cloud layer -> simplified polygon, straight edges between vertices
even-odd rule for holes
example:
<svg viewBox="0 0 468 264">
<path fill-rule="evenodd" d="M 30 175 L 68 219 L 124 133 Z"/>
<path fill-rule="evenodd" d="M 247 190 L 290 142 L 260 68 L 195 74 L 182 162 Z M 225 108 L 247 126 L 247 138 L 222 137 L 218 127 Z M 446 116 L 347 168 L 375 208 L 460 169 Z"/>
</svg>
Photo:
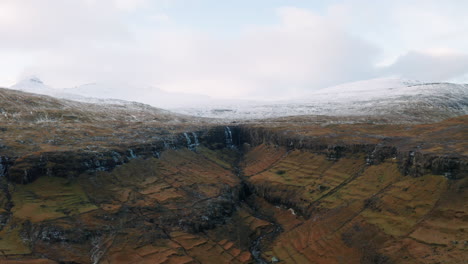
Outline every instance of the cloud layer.
<svg viewBox="0 0 468 264">
<path fill-rule="evenodd" d="M 68 87 L 90 82 L 114 82 L 131 83 L 144 86 L 152 85 L 171 91 L 208 94 L 216 97 L 264 97 L 275 98 L 299 95 L 308 91 L 345 82 L 392 75 L 406 78 L 436 81 L 455 79 L 468 73 L 468 37 L 460 33 L 468 28 L 463 12 L 464 2 L 448 1 L 442 6 L 439 1 L 392 1 L 377 7 L 374 1 L 344 1 L 328 6 L 319 12 L 312 8 L 278 7 L 271 9 L 276 22 L 252 24 L 231 32 L 211 32 L 200 26 L 187 27 L 171 17 L 170 5 L 180 0 L 165 1 L 127 0 L 78 0 L 72 1 L 50 0 L 2 0 L 0 4 L 0 56 L 4 58 L 0 65 L 0 82 L 11 82 L 22 75 L 38 75 L 54 87 Z M 198 0 L 202 6 L 210 1 Z"/>
</svg>

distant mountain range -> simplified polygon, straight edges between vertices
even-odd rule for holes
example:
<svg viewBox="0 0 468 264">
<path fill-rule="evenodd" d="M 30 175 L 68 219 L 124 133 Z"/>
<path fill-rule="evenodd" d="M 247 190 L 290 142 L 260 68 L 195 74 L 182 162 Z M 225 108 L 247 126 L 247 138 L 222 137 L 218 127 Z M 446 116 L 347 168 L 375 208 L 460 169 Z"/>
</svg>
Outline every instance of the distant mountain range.
<svg viewBox="0 0 468 264">
<path fill-rule="evenodd" d="M 348 116 L 383 116 L 398 119 L 395 121 L 408 120 L 431 121 L 441 120 L 450 117 L 468 114 L 468 85 L 464 84 L 440 83 L 424 83 L 417 81 L 384 78 L 386 79 L 375 79 L 344 84 L 312 92 L 300 99 L 271 102 L 242 102 L 234 104 L 216 105 L 206 105 L 202 107 L 190 107 L 175 109 L 176 112 L 200 116 L 211 117 L 241 119 L 258 119 L 305 115 Z"/>
<path fill-rule="evenodd" d="M 99 103 L 118 103 L 119 100 L 132 101 L 148 104 L 160 108 L 167 108 L 182 107 L 191 103 L 201 104 L 210 100 L 208 96 L 194 94 L 174 93 L 167 92 L 154 87 L 144 87 L 120 83 L 91 83 L 78 86 L 71 88 L 59 89 L 53 88 L 45 84 L 38 77 L 31 77 L 21 81 L 9 88 L 32 93 L 47 95 L 59 98 L 73 100 L 82 102 Z"/>
<path fill-rule="evenodd" d="M 446 118 L 468 114 L 468 85 L 464 84 L 440 83 L 428 83 L 392 78 L 375 79 L 344 84 L 314 91 L 299 99 L 269 102 L 262 101 L 218 100 L 203 95 L 172 93 L 151 87 L 136 87 L 124 84 L 105 84 L 93 83 L 66 89 L 55 89 L 45 85 L 39 78 L 34 77 L 23 80 L 9 88 L 13 89 L 77 101 L 97 103 L 124 103 L 120 100 L 135 101 L 170 110 L 178 113 L 195 116 L 228 119 L 260 119 L 304 115 L 351 116 L 384 116 L 398 120 L 434 121 L 441 120 Z"/>
</svg>

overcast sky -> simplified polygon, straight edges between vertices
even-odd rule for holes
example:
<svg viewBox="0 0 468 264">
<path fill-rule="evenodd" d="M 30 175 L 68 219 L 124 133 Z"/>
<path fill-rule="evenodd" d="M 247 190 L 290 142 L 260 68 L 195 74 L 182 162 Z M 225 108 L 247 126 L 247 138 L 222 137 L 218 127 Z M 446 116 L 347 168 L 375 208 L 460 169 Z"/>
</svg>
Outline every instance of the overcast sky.
<svg viewBox="0 0 468 264">
<path fill-rule="evenodd" d="M 157 87 L 169 91 L 207 94 L 216 97 L 248 98 L 289 96 L 341 83 L 379 77 L 394 76 L 425 81 L 441 81 L 468 82 L 468 0 L 393 0 L 389 1 L 361 0 L 240 0 L 232 1 L 210 0 L 0 0 L 0 86 L 10 86 L 25 76 L 36 75 L 52 87 L 70 87 L 92 82 L 115 82 Z"/>
</svg>

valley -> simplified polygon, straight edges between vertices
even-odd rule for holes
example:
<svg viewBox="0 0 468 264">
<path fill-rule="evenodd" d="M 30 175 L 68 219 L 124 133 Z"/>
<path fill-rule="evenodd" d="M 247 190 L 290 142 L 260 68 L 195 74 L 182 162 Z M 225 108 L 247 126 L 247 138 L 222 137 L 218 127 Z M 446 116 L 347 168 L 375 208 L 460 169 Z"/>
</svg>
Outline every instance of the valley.
<svg viewBox="0 0 468 264">
<path fill-rule="evenodd" d="M 351 0 L 315 1 L 293 0 L 255 1 L 93 0 L 0 0 L 0 264 L 468 264 L 468 33 L 468 1 L 373 1 Z"/>
<path fill-rule="evenodd" d="M 361 120 L 355 117 L 303 116 L 230 123 L 207 119 L 195 119 L 142 105 L 123 108 L 117 105 L 97 106 L 7 90 L 2 90 L 0 181 L 0 263 L 276 263 L 465 263 L 468 255 L 468 199 L 467 116 L 454 117 L 440 122 L 391 124 L 377 118 Z"/>
</svg>

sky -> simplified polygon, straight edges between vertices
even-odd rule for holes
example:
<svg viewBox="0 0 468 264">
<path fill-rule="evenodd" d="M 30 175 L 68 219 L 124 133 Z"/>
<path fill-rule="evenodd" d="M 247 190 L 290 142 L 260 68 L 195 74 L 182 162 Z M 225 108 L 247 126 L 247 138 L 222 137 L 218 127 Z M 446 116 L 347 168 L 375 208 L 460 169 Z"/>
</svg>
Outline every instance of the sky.
<svg viewBox="0 0 468 264">
<path fill-rule="evenodd" d="M 231 1 L 209 0 L 0 0 L 0 86 L 7 87 L 26 77 L 36 76 L 52 87 L 61 88 L 73 87 L 88 83 L 113 83 L 130 84 L 134 87 L 156 87 L 167 91 L 202 94 L 218 98 L 280 98 L 296 96 L 315 90 L 342 83 L 374 78 L 393 77 L 433 82 L 446 81 L 468 83 L 468 0 L 380 0 L 241 0 Z M 137 92 L 133 87 L 129 93 Z"/>
</svg>

